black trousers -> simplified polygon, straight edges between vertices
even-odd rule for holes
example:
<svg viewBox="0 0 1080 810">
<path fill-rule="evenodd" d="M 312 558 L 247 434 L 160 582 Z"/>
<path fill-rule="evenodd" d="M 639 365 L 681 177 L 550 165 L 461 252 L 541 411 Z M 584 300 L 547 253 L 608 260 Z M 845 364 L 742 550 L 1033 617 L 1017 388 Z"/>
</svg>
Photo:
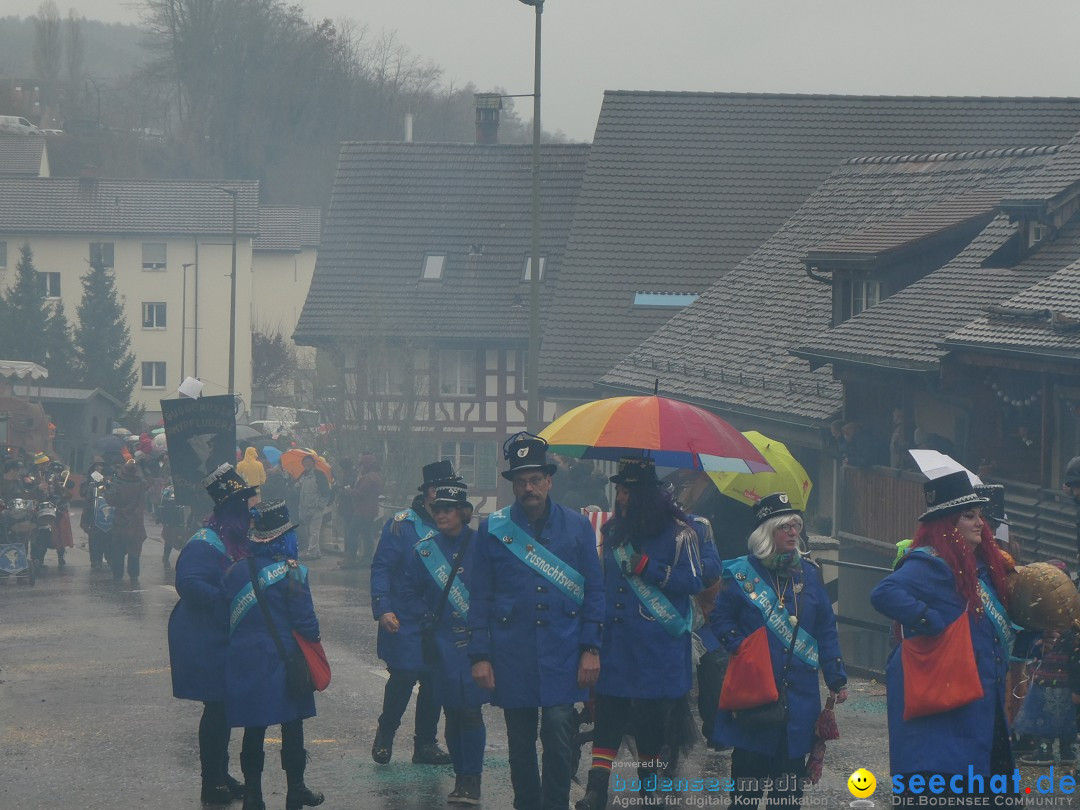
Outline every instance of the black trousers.
<svg viewBox="0 0 1080 810">
<path fill-rule="evenodd" d="M 604 695 L 596 695 L 596 718 L 593 743 L 594 748 L 618 751 L 625 733 L 629 730 L 635 738 L 639 761 L 656 760 L 665 742 L 664 736 L 667 720 L 676 701 L 672 699 L 653 699 L 627 698 Z"/>
<path fill-rule="evenodd" d="M 732 754 L 731 776 L 735 781 L 735 789 L 732 795 L 732 807 L 757 808 L 762 796 L 767 792 L 765 803 L 766 810 L 789 810 L 801 800 L 803 792 L 803 783 L 806 774 L 805 757 L 788 758 L 786 739 L 779 755 L 764 755 L 735 747 Z"/>
<path fill-rule="evenodd" d="M 227 722 L 224 702 L 205 702 L 199 728 L 199 740 L 201 775 L 204 782 L 211 785 L 224 785 L 228 768 L 228 749 L 230 737 L 230 729 Z"/>
<path fill-rule="evenodd" d="M 413 686 L 419 682 L 414 729 L 414 742 L 417 746 L 436 742 L 438 723 L 441 707 L 435 702 L 430 674 L 426 672 L 397 669 L 389 669 L 389 678 L 384 689 L 383 710 L 378 721 L 380 729 L 391 733 L 396 732 L 411 697 Z"/>
</svg>

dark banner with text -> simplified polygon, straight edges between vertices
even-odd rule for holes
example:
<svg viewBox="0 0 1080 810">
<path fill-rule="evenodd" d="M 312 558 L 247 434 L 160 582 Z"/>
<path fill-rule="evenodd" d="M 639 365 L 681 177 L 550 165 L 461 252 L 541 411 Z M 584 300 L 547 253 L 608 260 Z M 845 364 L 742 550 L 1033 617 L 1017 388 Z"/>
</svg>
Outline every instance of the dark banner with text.
<svg viewBox="0 0 1080 810">
<path fill-rule="evenodd" d="M 235 464 L 235 401 L 231 394 L 194 399 L 184 398 L 160 401 L 164 423 L 176 503 L 191 507 L 193 517 L 200 518 L 210 512 L 214 504 L 200 482 L 223 463 Z"/>
</svg>

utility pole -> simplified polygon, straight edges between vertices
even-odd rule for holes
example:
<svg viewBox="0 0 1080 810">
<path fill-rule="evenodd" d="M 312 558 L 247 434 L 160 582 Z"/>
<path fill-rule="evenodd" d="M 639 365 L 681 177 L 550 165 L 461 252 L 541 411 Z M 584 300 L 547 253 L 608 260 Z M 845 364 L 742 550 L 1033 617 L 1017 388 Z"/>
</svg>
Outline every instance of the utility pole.
<svg viewBox="0 0 1080 810">
<path fill-rule="evenodd" d="M 535 12 L 534 68 L 532 158 L 531 239 L 530 280 L 530 306 L 528 360 L 526 372 L 527 386 L 527 419 L 528 431 L 538 433 L 542 422 L 540 407 L 538 368 L 541 338 L 540 331 L 540 302 L 541 280 L 540 245 L 540 224 L 541 220 L 540 197 L 541 83 L 541 24 L 544 0 L 519 0 L 524 4 L 533 6 Z"/>
<path fill-rule="evenodd" d="M 237 269 L 237 219 L 238 189 L 221 189 L 232 197 L 232 247 L 230 281 L 230 317 L 229 340 L 228 389 L 228 393 L 235 394 L 235 368 L 236 320 L 236 291 Z"/>
</svg>

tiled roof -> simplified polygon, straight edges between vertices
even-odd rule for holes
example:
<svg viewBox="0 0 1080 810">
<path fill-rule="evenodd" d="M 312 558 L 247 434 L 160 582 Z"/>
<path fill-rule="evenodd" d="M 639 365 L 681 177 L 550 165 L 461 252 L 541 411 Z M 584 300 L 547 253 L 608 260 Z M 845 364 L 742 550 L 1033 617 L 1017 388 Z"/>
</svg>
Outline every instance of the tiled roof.
<svg viewBox="0 0 1080 810">
<path fill-rule="evenodd" d="M 258 225 L 258 182 L 148 179 L 17 178 L 0 176 L 0 229 L 9 233 L 144 234 L 169 235 L 231 235 L 233 220 L 232 199 L 222 188 L 237 189 L 237 232 L 245 236 L 254 236 Z"/>
<path fill-rule="evenodd" d="M 260 207 L 259 212 L 259 232 L 253 243 L 253 249 L 257 251 L 277 251 L 298 253 L 305 247 L 318 247 L 320 242 L 321 216 L 321 209 L 312 207 Z"/>
<path fill-rule="evenodd" d="M 1006 188 L 1048 159 L 1047 150 L 1011 150 L 901 161 L 856 161 L 840 167 L 806 201 L 779 231 L 690 306 L 638 347 L 602 379 L 605 386 L 651 391 L 656 377 L 662 390 L 723 410 L 776 417 L 800 424 L 822 425 L 841 407 L 842 390 L 827 367 L 812 371 L 808 362 L 790 354 L 792 348 L 809 344 L 833 347 L 833 333 L 854 325 L 904 294 L 900 293 L 821 338 L 832 318 L 832 287 L 808 278 L 803 262 L 808 248 L 935 206 L 959 195 Z M 920 309 L 867 333 L 858 348 L 888 357 L 905 329 L 920 332 L 919 322 L 928 306 L 924 298 Z"/>
<path fill-rule="evenodd" d="M 367 335 L 444 337 L 453 339 L 526 338 L 528 333 L 528 285 L 523 279 L 526 258 L 531 248 L 531 146 L 501 145 L 393 143 L 345 143 L 342 149 L 313 279 L 295 334 L 297 342 L 318 344 L 335 339 Z M 544 259 L 543 308 L 559 271 L 589 149 L 587 145 L 543 145 L 541 165 L 541 254 Z M 446 254 L 441 280 L 421 280 L 421 271 L 427 254 Z"/>
<path fill-rule="evenodd" d="M 0 175 L 10 175 L 36 177 L 40 174 L 43 154 L 45 149 L 45 138 L 40 136 L 0 136 Z"/>
<path fill-rule="evenodd" d="M 628 92 L 606 93 L 551 314 L 546 320 L 541 360 L 541 385 L 549 390 L 586 390 L 646 335 L 670 319 L 671 313 L 632 308 L 633 292 L 654 290 L 703 291 L 773 234 L 838 164 L 857 156 L 931 153 L 1066 143 L 1080 128 L 1080 99 L 854 97 L 842 96 Z"/>
<path fill-rule="evenodd" d="M 1080 132 L 1059 150 L 1055 158 L 1013 190 L 1003 202 L 1002 207 L 1006 210 L 1049 204 L 1080 181 Z"/>
</svg>

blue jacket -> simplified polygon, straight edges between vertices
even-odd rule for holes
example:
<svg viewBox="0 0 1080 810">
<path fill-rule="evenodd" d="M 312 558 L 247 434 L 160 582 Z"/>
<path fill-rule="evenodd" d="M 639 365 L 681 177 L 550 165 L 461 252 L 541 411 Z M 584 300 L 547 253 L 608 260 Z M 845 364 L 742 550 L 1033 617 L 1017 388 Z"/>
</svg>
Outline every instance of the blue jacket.
<svg viewBox="0 0 1080 810">
<path fill-rule="evenodd" d="M 689 631 L 675 638 L 648 612 L 622 572 L 611 548 L 605 542 L 604 562 L 606 620 L 604 626 L 600 676 L 596 686 L 596 694 L 621 697 L 655 699 L 681 697 L 690 691 L 692 676 L 692 640 Z M 650 558 L 640 576 L 644 582 L 661 591 L 680 615 L 689 616 L 693 595 L 701 590 L 701 562 L 698 554 L 696 533 L 690 528 L 672 523 L 662 534 L 640 541 L 637 550 Z"/>
<path fill-rule="evenodd" d="M 580 606 L 543 576 L 527 566 L 488 531 L 488 520 L 482 522 L 478 531 L 475 570 L 469 615 L 470 644 L 468 649 L 471 660 L 490 659 L 495 674 L 494 704 L 506 708 L 542 707 L 569 704 L 585 699 L 587 692 L 577 686 L 578 665 L 583 648 L 600 646 L 604 609 L 603 581 L 594 532 L 585 516 L 549 500 L 550 515 L 538 538 L 517 502 L 510 509 L 510 519 L 584 577 L 584 603 Z"/>
<path fill-rule="evenodd" d="M 468 640 L 467 617 L 454 610 L 454 604 L 448 600 L 442 611 L 435 633 L 440 662 L 432 677 L 437 702 L 446 707 L 478 706 L 490 701 L 491 694 L 476 685 L 471 675 L 471 663 L 467 652 Z M 423 546 L 417 546 L 414 550 L 408 566 L 402 591 L 404 597 L 419 605 L 422 611 L 421 628 L 432 627 L 434 615 L 442 600 L 444 585 L 435 581 L 420 555 Z M 463 543 L 469 542 L 455 581 L 463 583 L 471 594 L 475 572 L 476 532 L 466 526 L 457 538 L 451 538 L 441 532 L 432 539 L 451 566 Z"/>
<path fill-rule="evenodd" d="M 984 692 L 983 699 L 948 712 L 904 721 L 904 677 L 899 646 L 892 651 L 886 666 L 891 771 L 895 774 L 928 771 L 948 774 L 967 773 L 969 764 L 977 774 L 990 775 L 990 758 L 996 714 L 1004 716 L 1005 682 L 1010 652 L 1003 650 L 991 622 L 985 616 L 973 617 L 968 614 L 976 664 Z M 926 553 L 908 553 L 900 562 L 896 570 L 881 581 L 871 593 L 871 602 L 876 610 L 902 625 L 905 635 L 938 635 L 964 611 L 965 603 L 956 588 L 953 572 L 944 560 Z M 984 571 L 980 570 L 984 585 L 994 592 Z"/>
<path fill-rule="evenodd" d="M 175 582 L 180 599 L 170 614 L 168 625 L 168 638 L 174 697 L 205 702 L 225 701 L 225 664 L 228 641 L 228 599 L 223 582 L 224 572 L 231 562 L 218 535 L 210 529 L 204 528 L 192 535 L 177 559 Z"/>
<path fill-rule="evenodd" d="M 728 711 L 718 711 L 712 736 L 715 741 L 764 755 L 779 755 L 784 731 L 786 731 L 789 758 L 804 756 L 810 752 L 814 726 L 821 710 L 818 670 L 792 655 L 786 680 L 789 717 L 786 729 L 749 729 L 735 722 Z M 804 630 L 816 639 L 818 645 L 819 667 L 829 688 L 836 691 L 846 685 L 847 679 L 841 656 L 835 616 L 818 567 L 804 558 L 799 573 L 786 585 L 784 594 L 790 614 L 799 613 L 800 633 Z M 766 623 L 761 611 L 749 601 L 740 581 L 736 580 L 728 567 L 724 569 L 722 588 L 710 620 L 712 630 L 730 653 L 734 653 L 745 638 Z M 772 632 L 766 629 L 774 675 L 779 686 L 789 648 Z M 773 583 L 771 575 L 755 556 L 738 559 L 747 559 L 762 581 Z M 799 593 L 794 593 L 794 588 L 800 581 L 803 587 Z"/>
<path fill-rule="evenodd" d="M 701 571 L 702 589 L 707 588 L 721 578 L 722 564 L 713 533 L 712 526 L 706 518 L 696 515 L 690 514 L 692 525 L 698 538 L 698 543 L 701 565 Z M 723 647 L 711 629 L 707 616 L 704 622 L 695 632 L 703 647 L 705 654 L 718 650 L 723 651 Z M 698 598 L 704 598 L 704 594 Z"/>
<path fill-rule="evenodd" d="M 260 607 L 254 603 L 233 630 L 230 638 L 226 663 L 226 711 L 230 727 L 269 726 L 315 716 L 314 694 L 299 699 L 289 696 L 286 688 L 285 667 Z M 315 613 L 305 567 L 291 562 L 292 567 L 288 575 L 261 591 L 287 656 L 299 650 L 292 631 L 311 641 L 320 640 L 319 624 Z M 247 559 L 234 563 L 226 572 L 225 585 L 230 601 L 251 581 Z M 256 556 L 256 569 L 260 570 L 276 561 L 271 556 Z"/>
<path fill-rule="evenodd" d="M 401 591 L 407 569 L 411 561 L 413 548 L 420 539 L 409 516 L 413 514 L 412 510 L 403 510 L 384 525 L 371 565 L 371 593 L 373 617 L 377 620 L 383 613 L 392 612 L 398 617 L 400 627 L 398 633 L 390 633 L 379 626 L 377 640 L 377 653 L 390 669 L 425 671 L 420 648 L 420 621 L 422 610 L 411 600 L 403 598 Z M 435 526 L 425 521 L 424 525 L 434 531 Z"/>
</svg>

